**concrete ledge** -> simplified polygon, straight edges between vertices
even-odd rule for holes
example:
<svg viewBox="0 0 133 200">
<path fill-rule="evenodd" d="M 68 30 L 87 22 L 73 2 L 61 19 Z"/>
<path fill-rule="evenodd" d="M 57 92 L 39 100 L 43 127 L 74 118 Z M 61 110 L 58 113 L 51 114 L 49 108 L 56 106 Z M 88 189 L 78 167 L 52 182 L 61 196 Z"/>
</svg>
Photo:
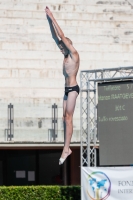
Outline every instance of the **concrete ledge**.
<svg viewBox="0 0 133 200">
<path fill-rule="evenodd" d="M 44 148 L 48 149 L 47 148 L 49 149 L 53 147 L 55 147 L 59 148 L 64 146 L 64 145 L 63 141 L 62 143 L 51 142 L 53 143 L 41 142 L 36 143 L 38 142 L 34 143 L 35 142 L 16 142 L 10 141 L 12 142 L 1 142 L 0 145 L 0 149 L 7 148 L 5 149 L 9 148 L 13 148 L 11 149 L 16 148 L 34 148 L 39 149 Z M 70 146 L 73 147 L 80 147 L 80 143 L 76 142 L 78 143 L 71 143 Z"/>
<path fill-rule="evenodd" d="M 37 143 L 31 142 L 23 142 L 25 141 L 19 142 L 10 141 L 8 142 L 0 142 L 0 149 L 50 149 L 55 148 L 59 149 L 63 147 L 64 146 L 64 142 L 57 142 L 59 143 L 53 142 L 35 142 Z M 70 147 L 77 148 L 75 147 L 79 147 L 81 146 L 80 142 L 71 142 Z M 90 145 L 90 147 L 100 148 L 99 147 L 100 145 L 98 141 L 95 146 L 92 142 Z M 85 147 L 86 145 L 87 144 L 82 145 Z"/>
</svg>

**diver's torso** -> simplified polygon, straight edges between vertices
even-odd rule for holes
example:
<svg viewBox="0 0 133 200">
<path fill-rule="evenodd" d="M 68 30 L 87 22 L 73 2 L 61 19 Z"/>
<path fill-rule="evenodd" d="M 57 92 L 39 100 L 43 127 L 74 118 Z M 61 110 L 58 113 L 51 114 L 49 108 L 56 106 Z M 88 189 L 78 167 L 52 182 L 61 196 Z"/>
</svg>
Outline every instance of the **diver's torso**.
<svg viewBox="0 0 133 200">
<path fill-rule="evenodd" d="M 64 58 L 63 65 L 63 74 L 65 78 L 65 86 L 69 86 L 68 87 L 77 85 L 76 77 L 79 67 L 79 62 L 75 62 L 71 57 L 69 54 L 67 58 Z"/>
</svg>

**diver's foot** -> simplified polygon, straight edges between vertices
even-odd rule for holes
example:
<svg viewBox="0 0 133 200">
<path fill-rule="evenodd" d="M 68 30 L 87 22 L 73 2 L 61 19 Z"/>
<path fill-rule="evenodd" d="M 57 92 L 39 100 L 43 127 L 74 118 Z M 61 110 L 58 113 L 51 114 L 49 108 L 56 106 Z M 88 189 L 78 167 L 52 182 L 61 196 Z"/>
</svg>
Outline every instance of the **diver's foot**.
<svg viewBox="0 0 133 200">
<path fill-rule="evenodd" d="M 60 159 L 59 160 L 59 165 L 62 165 L 66 159 L 72 152 L 70 148 L 69 147 L 69 151 L 67 153 L 64 149 Z"/>
</svg>

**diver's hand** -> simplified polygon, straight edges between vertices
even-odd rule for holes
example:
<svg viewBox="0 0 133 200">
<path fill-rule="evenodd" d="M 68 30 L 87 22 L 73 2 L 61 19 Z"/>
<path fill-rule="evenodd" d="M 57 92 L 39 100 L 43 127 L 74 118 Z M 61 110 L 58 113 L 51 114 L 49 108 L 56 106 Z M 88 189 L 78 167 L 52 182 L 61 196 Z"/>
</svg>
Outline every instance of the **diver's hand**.
<svg viewBox="0 0 133 200">
<path fill-rule="evenodd" d="M 52 13 L 48 7 L 46 5 L 45 11 L 48 17 L 52 20 L 54 19 L 52 18 L 54 18 Z"/>
</svg>

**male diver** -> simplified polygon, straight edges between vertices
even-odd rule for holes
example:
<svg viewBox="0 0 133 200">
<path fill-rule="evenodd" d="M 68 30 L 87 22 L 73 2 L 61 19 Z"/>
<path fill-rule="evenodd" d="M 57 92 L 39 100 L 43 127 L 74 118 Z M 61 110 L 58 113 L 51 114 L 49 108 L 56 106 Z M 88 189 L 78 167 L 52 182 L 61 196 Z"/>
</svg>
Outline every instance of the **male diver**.
<svg viewBox="0 0 133 200">
<path fill-rule="evenodd" d="M 76 77 L 79 67 L 80 60 L 79 55 L 75 48 L 74 48 L 71 40 L 65 36 L 63 32 L 54 17 L 52 13 L 48 7 L 46 7 L 45 10 L 46 14 L 49 24 L 52 36 L 56 43 L 59 48 L 64 56 L 63 65 L 63 74 L 65 78 L 65 92 L 63 100 L 63 121 L 65 122 L 66 132 L 64 147 L 62 153 L 62 154 L 59 160 L 59 165 L 63 164 L 66 159 L 72 152 L 70 148 L 70 143 L 73 131 L 73 115 L 75 107 L 77 97 L 79 93 L 79 87 L 77 83 Z"/>
</svg>

